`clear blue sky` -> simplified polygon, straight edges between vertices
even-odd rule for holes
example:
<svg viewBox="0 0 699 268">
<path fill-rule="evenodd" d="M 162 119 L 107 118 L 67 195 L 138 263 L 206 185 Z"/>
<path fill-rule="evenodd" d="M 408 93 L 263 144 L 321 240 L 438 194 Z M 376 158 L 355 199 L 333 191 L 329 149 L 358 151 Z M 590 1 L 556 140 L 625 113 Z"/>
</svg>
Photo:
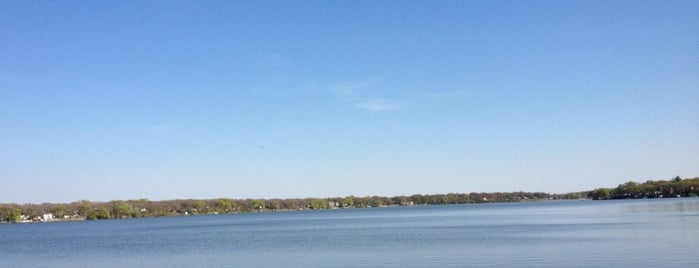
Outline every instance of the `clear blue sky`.
<svg viewBox="0 0 699 268">
<path fill-rule="evenodd" d="M 0 202 L 68 202 L 83 199 L 102 201 L 125 199 L 323 197 L 353 195 L 398 195 L 458 192 L 524 191 L 565 192 L 615 186 L 626 181 L 699 176 L 699 1 L 319 1 L 0 1 Z"/>
</svg>

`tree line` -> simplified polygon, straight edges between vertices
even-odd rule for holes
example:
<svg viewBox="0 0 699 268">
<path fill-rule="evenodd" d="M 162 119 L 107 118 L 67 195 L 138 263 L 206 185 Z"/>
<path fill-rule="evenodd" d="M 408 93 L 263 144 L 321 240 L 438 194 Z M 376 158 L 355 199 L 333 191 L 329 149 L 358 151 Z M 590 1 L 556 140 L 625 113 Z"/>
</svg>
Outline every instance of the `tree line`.
<svg viewBox="0 0 699 268">
<path fill-rule="evenodd" d="M 684 197 L 694 197 L 699 196 L 699 178 L 683 179 L 678 176 L 669 180 L 656 180 L 658 181 L 649 180 L 643 183 L 639 183 L 631 181 L 619 185 L 615 188 L 598 188 L 589 192 L 588 196 L 594 200 L 615 199 L 630 199 L 653 198 Z"/>
<path fill-rule="evenodd" d="M 131 218 L 188 215 L 225 214 L 229 213 L 327 209 L 340 208 L 361 208 L 391 206 L 461 204 L 475 203 L 533 201 L 547 199 L 563 199 L 580 198 L 580 194 L 572 194 L 558 195 L 539 192 L 515 192 L 501 193 L 479 193 L 459 194 L 455 193 L 443 194 L 400 196 L 391 197 L 373 196 L 358 197 L 354 196 L 326 198 L 257 199 L 233 199 L 223 198 L 203 200 L 188 199 L 159 201 L 151 201 L 146 199 L 132 200 L 122 200 L 106 202 L 93 202 L 85 200 L 70 203 L 16 204 L 0 204 L 0 221 L 7 222 L 32 221 L 41 221 L 44 214 L 51 213 L 55 219 L 64 220 L 86 220 Z"/>
<path fill-rule="evenodd" d="M 121 200 L 106 202 L 93 202 L 85 200 L 70 203 L 16 204 L 0 204 L 0 222 L 41 221 L 44 215 L 50 213 L 56 220 L 88 220 L 190 215 L 225 214 L 232 213 L 345 208 L 360 208 L 390 206 L 433 205 L 532 201 L 558 199 L 574 199 L 589 198 L 593 199 L 648 198 L 678 196 L 696 196 L 699 192 L 699 178 L 682 180 L 678 177 L 668 181 L 650 181 L 640 184 L 632 182 L 625 183 L 614 189 L 600 188 L 590 191 L 561 194 L 553 194 L 538 192 L 452 193 L 386 197 L 378 196 L 370 196 L 360 197 L 354 196 L 323 198 L 259 199 L 232 199 L 224 198 L 201 200 L 190 199 L 157 201 L 151 201 L 146 199 L 130 200 Z"/>
</svg>

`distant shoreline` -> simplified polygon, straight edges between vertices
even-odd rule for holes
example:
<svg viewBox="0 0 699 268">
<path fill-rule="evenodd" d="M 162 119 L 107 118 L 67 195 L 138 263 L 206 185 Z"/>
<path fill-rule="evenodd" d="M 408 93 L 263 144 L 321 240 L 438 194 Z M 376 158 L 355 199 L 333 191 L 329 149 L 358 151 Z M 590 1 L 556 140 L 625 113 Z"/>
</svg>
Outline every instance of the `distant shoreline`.
<svg viewBox="0 0 699 268">
<path fill-rule="evenodd" d="M 622 184 L 615 188 L 598 188 L 594 190 L 561 194 L 553 194 L 538 192 L 457 193 L 385 197 L 375 196 L 358 197 L 354 196 L 326 198 L 253 199 L 230 199 L 224 198 L 200 200 L 194 199 L 185 199 L 158 201 L 150 201 L 145 199 L 103 202 L 79 201 L 70 203 L 16 204 L 0 204 L 0 223 L 46 222 L 154 217 L 221 214 L 285 211 L 401 206 L 434 205 L 488 203 L 519 202 L 553 200 L 566 200 L 589 199 L 595 200 L 694 197 L 699 196 L 699 178 L 685 179 L 677 177 L 669 180 L 647 181 L 643 183 L 629 182 Z"/>
</svg>

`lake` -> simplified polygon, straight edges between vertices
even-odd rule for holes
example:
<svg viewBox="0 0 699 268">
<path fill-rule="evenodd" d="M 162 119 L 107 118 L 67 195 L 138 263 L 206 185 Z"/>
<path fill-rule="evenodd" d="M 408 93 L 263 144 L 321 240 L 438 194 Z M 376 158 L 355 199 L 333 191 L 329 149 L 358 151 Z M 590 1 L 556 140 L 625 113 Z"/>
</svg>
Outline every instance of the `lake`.
<svg viewBox="0 0 699 268">
<path fill-rule="evenodd" d="M 464 267 L 468 266 L 513 267 L 583 267 L 602 266 L 625 267 L 699 267 L 699 198 L 603 201 L 558 201 L 328 210 L 261 213 L 90 221 L 17 224 L 0 224 L 0 266 L 5 267 L 313 267 Z"/>
</svg>

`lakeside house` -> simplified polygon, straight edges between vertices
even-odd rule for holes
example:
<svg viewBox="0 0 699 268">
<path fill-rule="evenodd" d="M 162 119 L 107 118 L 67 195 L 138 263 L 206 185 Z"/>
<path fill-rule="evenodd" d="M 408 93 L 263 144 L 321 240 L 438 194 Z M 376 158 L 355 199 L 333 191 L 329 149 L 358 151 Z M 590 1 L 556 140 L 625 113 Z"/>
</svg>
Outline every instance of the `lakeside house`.
<svg viewBox="0 0 699 268">
<path fill-rule="evenodd" d="M 19 222 L 23 223 L 32 222 L 31 218 L 29 216 L 25 215 L 21 215 L 20 217 L 20 221 Z"/>
</svg>

